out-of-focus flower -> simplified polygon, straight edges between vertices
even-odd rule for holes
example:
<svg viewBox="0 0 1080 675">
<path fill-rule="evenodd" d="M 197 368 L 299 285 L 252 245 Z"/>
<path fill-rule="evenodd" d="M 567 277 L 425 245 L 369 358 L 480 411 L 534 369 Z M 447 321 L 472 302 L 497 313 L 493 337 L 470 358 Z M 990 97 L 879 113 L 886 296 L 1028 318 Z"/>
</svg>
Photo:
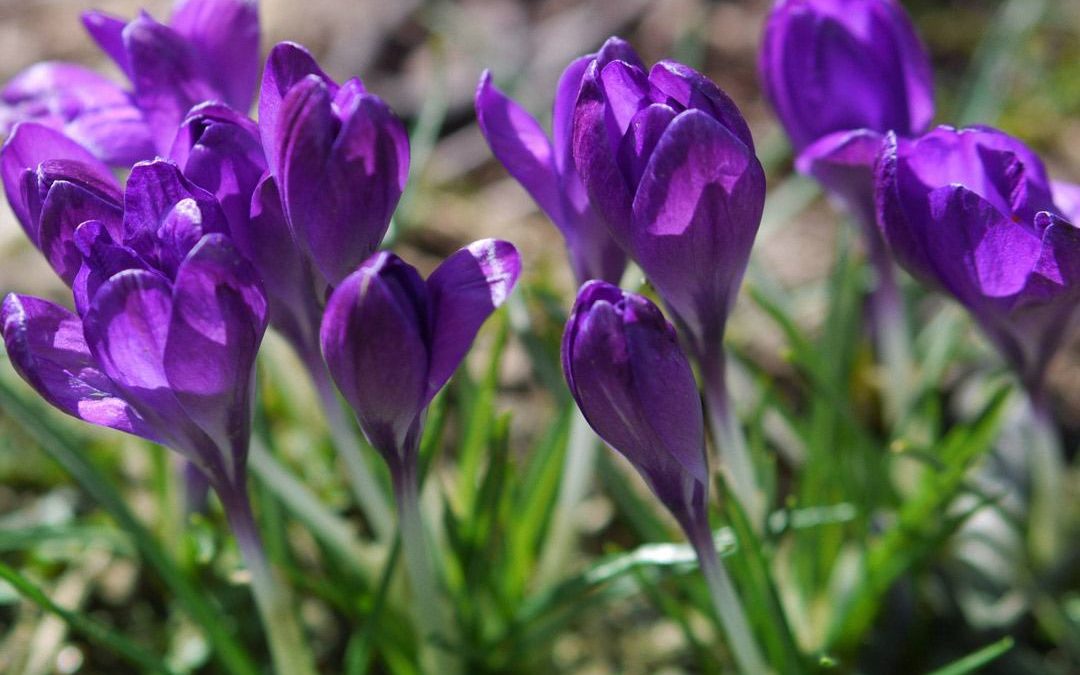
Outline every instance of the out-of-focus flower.
<svg viewBox="0 0 1080 675">
<path fill-rule="evenodd" d="M 923 282 L 951 293 L 970 311 L 1026 385 L 1037 395 L 1046 367 L 1080 301 L 1080 230 L 1064 218 L 1065 211 L 1055 204 L 1055 195 L 1039 157 L 1018 140 L 991 128 L 957 129 L 941 127 L 913 141 L 889 134 L 876 169 L 878 220 L 885 238 L 899 263 Z M 1068 186 L 1060 190 L 1067 209 L 1072 206 Z"/>
<path fill-rule="evenodd" d="M 625 456 L 689 533 L 697 532 L 693 520 L 701 517 L 707 498 L 709 479 L 705 451 L 704 421 L 701 403 L 691 367 L 679 345 L 676 333 L 657 307 L 646 298 L 601 281 L 591 281 L 581 288 L 564 332 L 562 347 L 562 365 L 568 385 L 587 422 L 606 443 Z"/>
<path fill-rule="evenodd" d="M 406 182 L 409 165 L 409 142 L 403 124 L 380 98 L 367 92 L 356 77 L 339 86 L 323 73 L 309 53 L 298 45 L 283 42 L 273 49 L 267 61 L 259 105 L 259 124 L 269 168 L 274 178 L 294 240 L 328 285 L 337 285 L 377 249 L 387 229 Z"/>
<path fill-rule="evenodd" d="M 626 265 L 626 255 L 612 237 L 603 221 L 589 203 L 588 195 L 573 163 L 572 150 L 572 121 L 573 109 L 585 69 L 595 56 L 591 54 L 574 60 L 563 72 L 554 97 L 551 140 L 527 111 L 492 84 L 490 72 L 482 75 L 475 97 L 475 108 L 479 125 L 494 155 L 528 192 L 563 235 L 578 285 L 595 278 L 618 284 Z"/>
<path fill-rule="evenodd" d="M 55 407 L 85 421 L 131 433 L 167 445 L 187 457 L 221 493 L 232 494 L 242 489 L 249 433 L 254 360 L 266 325 L 266 302 L 258 276 L 223 232 L 224 219 L 213 198 L 187 183 L 174 165 L 161 160 L 134 166 L 124 197 L 124 208 L 120 219 L 84 220 L 63 243 L 82 257 L 73 284 L 78 314 L 44 300 L 12 294 L 5 299 L 2 310 L 3 335 L 11 361 L 22 377 Z"/>
<path fill-rule="evenodd" d="M 331 375 L 355 413 L 370 442 L 384 456 L 396 478 L 414 470 L 421 414 L 436 393 L 443 387 L 466 354 L 483 321 L 507 298 L 520 273 L 520 257 L 511 243 L 487 238 L 476 242 L 448 257 L 425 282 L 415 269 L 390 252 L 381 252 L 370 258 L 338 286 L 329 299 L 321 329 L 321 344 Z"/>
<path fill-rule="evenodd" d="M 861 198 L 861 204 L 872 204 L 871 168 L 881 144 L 881 135 L 891 130 L 904 137 L 925 131 L 934 114 L 931 62 L 902 6 L 895 0 L 782 0 L 776 4 L 767 21 L 758 64 L 766 94 L 798 154 L 797 167 L 801 172 L 812 174 L 844 199 Z"/>
<path fill-rule="evenodd" d="M 682 324 L 698 357 L 719 349 L 725 323 L 744 273 L 764 205 L 765 180 L 747 124 L 733 102 L 715 84 L 689 67 L 665 60 L 647 70 L 627 43 L 611 37 L 586 67 L 574 112 L 573 157 L 593 204 L 604 218 L 613 236 L 640 266 Z"/>
<path fill-rule="evenodd" d="M 130 91 L 88 69 L 73 64 L 50 62 L 36 64 L 15 77 L 0 93 L 0 133 L 7 133 L 18 121 L 33 120 L 61 130 L 107 164 L 124 166 L 168 152 L 184 116 L 194 105 L 207 100 L 221 101 L 236 109 L 248 110 L 257 84 L 259 35 L 257 3 L 253 0 L 180 0 L 175 6 L 169 26 L 159 23 L 144 12 L 129 22 L 95 11 L 82 15 L 86 30 L 131 82 Z"/>
</svg>

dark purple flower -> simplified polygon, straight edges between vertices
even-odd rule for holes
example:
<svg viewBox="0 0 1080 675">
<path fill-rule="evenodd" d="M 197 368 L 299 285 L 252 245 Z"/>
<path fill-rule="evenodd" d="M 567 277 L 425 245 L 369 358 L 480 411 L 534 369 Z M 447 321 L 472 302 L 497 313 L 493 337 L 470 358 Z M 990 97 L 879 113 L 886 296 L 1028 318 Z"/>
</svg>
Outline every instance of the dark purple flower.
<svg viewBox="0 0 1080 675">
<path fill-rule="evenodd" d="M 1040 158 L 1020 141 L 990 128 L 957 129 L 942 127 L 911 141 L 890 133 L 876 169 L 878 218 L 883 234 L 900 264 L 923 282 L 951 293 L 970 311 L 1029 388 L 1038 391 L 1046 365 L 1058 346 L 1080 299 L 1080 231 L 1063 216 Z M 1072 207 L 1068 189 L 1062 191 L 1066 208 Z"/>
<path fill-rule="evenodd" d="M 146 264 L 116 270 L 100 265 L 94 271 L 108 277 L 97 285 L 81 317 L 45 300 L 12 294 L 5 298 L 0 315 L 7 352 L 19 374 L 53 405 L 68 414 L 88 422 L 137 435 L 176 449 L 205 473 L 218 490 L 233 490 L 243 480 L 250 424 L 251 392 L 254 360 L 266 323 L 266 304 L 257 275 L 223 234 L 206 234 L 186 253 L 172 278 Z M 86 264 L 97 265 L 109 254 L 106 241 L 98 241 Z"/>
<path fill-rule="evenodd" d="M 726 320 L 746 267 L 764 205 L 765 175 L 756 157 L 749 128 L 734 103 L 711 81 L 685 65 L 663 60 L 647 71 L 630 46 L 612 37 L 587 66 L 574 112 L 573 156 L 592 201 L 616 239 L 644 271 L 671 310 L 689 330 L 689 338 L 698 355 L 718 348 Z"/>
<path fill-rule="evenodd" d="M 296 242 L 328 285 L 337 285 L 378 248 L 404 188 L 409 168 L 409 146 L 404 126 L 384 102 L 367 91 L 356 77 L 339 86 L 323 73 L 309 53 L 298 45 L 283 42 L 273 49 L 267 61 L 259 104 L 259 124 L 268 165 L 279 191 L 288 225 Z"/>
<path fill-rule="evenodd" d="M 910 136 L 924 131 L 934 113 L 932 73 L 929 60 L 903 7 L 895 0 L 779 0 L 767 21 L 759 62 L 760 76 L 768 97 L 798 153 L 831 134 L 863 129 L 883 133 L 894 130 L 900 136 Z M 830 145 L 842 144 L 838 137 Z"/>
<path fill-rule="evenodd" d="M 61 63 L 39 63 L 14 78 L 1 93 L 0 134 L 20 120 L 34 120 L 61 130 L 108 164 L 122 166 L 168 152 L 181 121 L 192 106 L 206 100 L 217 100 L 243 111 L 250 106 L 257 81 L 259 34 L 257 3 L 253 0 L 179 0 L 169 25 L 160 24 L 144 12 L 129 22 L 98 12 L 85 13 L 82 22 L 91 36 L 131 82 L 130 91 L 80 66 Z"/>
<path fill-rule="evenodd" d="M 626 265 L 626 255 L 611 236 L 602 220 L 589 203 L 589 198 L 573 163 L 572 150 L 572 114 L 583 74 L 595 55 L 587 55 L 572 62 L 563 73 L 557 86 L 553 107 L 553 141 L 549 138 L 531 115 L 492 84 L 490 72 L 482 75 L 475 97 L 475 108 L 479 125 L 494 155 L 529 193 L 538 205 L 559 229 L 565 239 L 573 271 L 579 284 L 594 278 L 618 284 Z"/>
<path fill-rule="evenodd" d="M 390 252 L 381 252 L 370 258 L 338 286 L 329 299 L 321 329 L 322 348 L 333 379 L 354 411 L 367 437 L 388 462 L 395 477 L 414 464 L 421 414 L 435 394 L 443 387 L 466 354 L 483 321 L 507 298 L 520 273 L 520 258 L 511 243 L 488 239 L 476 242 L 448 257 L 425 282 L 415 269 Z"/>
<path fill-rule="evenodd" d="M 700 517 L 707 499 L 709 480 L 705 451 L 704 421 L 701 402 L 691 367 L 681 348 L 674 328 L 650 300 L 601 281 L 592 281 L 582 286 L 565 329 L 562 345 L 562 365 L 569 388 L 588 423 L 605 442 L 627 458 L 661 500 L 673 512 L 691 535 L 697 532 L 686 518 Z"/>
</svg>

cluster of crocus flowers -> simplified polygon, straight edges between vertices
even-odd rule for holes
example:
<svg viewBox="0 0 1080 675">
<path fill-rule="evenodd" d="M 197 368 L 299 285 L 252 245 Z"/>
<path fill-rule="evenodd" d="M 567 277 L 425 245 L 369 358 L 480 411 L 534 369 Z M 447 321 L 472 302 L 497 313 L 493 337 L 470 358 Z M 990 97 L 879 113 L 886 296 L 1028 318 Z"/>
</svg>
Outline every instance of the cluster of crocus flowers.
<svg viewBox="0 0 1080 675">
<path fill-rule="evenodd" d="M 875 224 L 873 166 L 887 132 L 907 138 L 924 132 L 934 116 L 933 83 L 930 59 L 903 7 L 895 0 L 782 0 L 775 5 L 767 21 L 760 52 L 759 71 L 765 93 L 795 150 L 797 171 L 814 177 L 854 218 L 861 227 L 876 278 L 870 297 L 870 315 L 880 358 L 889 371 L 888 404 L 893 418 L 900 417 L 912 366 L 902 297 L 891 258 Z"/>
<path fill-rule="evenodd" d="M 592 202 L 617 242 L 641 268 L 679 324 L 683 340 L 698 363 L 704 382 L 714 440 L 733 489 L 756 519 L 762 508 L 754 469 L 729 402 L 725 382 L 722 336 L 744 274 L 764 207 L 765 179 L 747 123 L 732 100 L 712 81 L 687 66 L 664 60 L 647 69 L 627 42 L 612 37 L 586 66 L 573 112 L 573 158 Z"/>
<path fill-rule="evenodd" d="M 169 25 L 160 23 L 144 12 L 129 22 L 97 11 L 83 14 L 84 28 L 130 82 L 129 90 L 93 71 L 76 64 L 53 62 L 38 63 L 18 75 L 0 93 L 0 134 L 6 134 L 20 121 L 32 120 L 61 130 L 106 163 L 120 167 L 168 153 L 178 126 L 191 107 L 209 99 L 223 102 L 239 110 L 247 110 L 254 96 L 259 66 L 259 26 L 256 0 L 182 0 L 176 3 Z"/>
</svg>

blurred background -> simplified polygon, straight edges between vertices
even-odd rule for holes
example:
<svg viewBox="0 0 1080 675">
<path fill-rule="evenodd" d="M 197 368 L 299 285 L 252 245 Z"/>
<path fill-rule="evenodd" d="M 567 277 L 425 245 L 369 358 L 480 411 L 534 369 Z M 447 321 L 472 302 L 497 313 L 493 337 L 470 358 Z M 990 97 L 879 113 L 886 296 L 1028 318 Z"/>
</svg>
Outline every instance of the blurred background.
<svg viewBox="0 0 1080 675">
<path fill-rule="evenodd" d="M 337 81 L 358 75 L 404 119 L 412 135 L 412 175 L 392 232 L 394 248 L 425 271 L 462 244 L 489 235 L 513 241 L 523 253 L 529 307 L 548 302 L 555 318 L 533 327 L 550 346 L 574 292 L 559 233 L 492 157 L 475 123 L 472 96 L 482 70 L 491 69 L 496 83 L 547 124 L 556 79 L 570 59 L 595 49 L 611 34 L 629 39 L 647 63 L 671 57 L 705 72 L 737 102 L 748 120 L 770 180 L 770 195 L 748 283 L 774 286 L 790 300 L 790 317 L 811 338 L 825 330 L 832 272 L 845 242 L 858 249 L 857 238 L 812 182 L 792 174 L 790 148 L 762 97 L 756 71 L 757 49 L 770 0 L 501 0 L 458 2 L 413 0 L 262 0 L 263 52 L 280 40 L 306 45 Z M 1080 0 L 911 0 L 904 3 L 929 49 L 935 67 L 938 123 L 996 125 L 1038 149 L 1055 179 L 1080 183 Z M 605 615 L 603 605 L 552 639 L 546 658 L 561 672 L 703 672 L 707 669 L 688 657 L 685 634 L 658 610 L 643 611 L 640 598 Z M 72 61 L 118 75 L 81 29 L 79 12 L 92 8 L 131 18 L 142 6 L 161 21 L 169 15 L 169 0 L 0 0 L 0 82 L 41 59 Z M 999 588 L 992 600 L 977 601 L 981 588 L 972 589 L 970 608 L 936 607 L 943 617 L 962 610 L 966 627 L 1000 636 L 1022 622 L 1030 654 L 994 672 L 1080 672 L 1060 644 L 1078 642 L 1080 591 L 1076 585 L 1079 545 L 1070 538 L 1056 584 L 1060 602 L 1046 619 L 1031 620 L 1028 605 Z M 70 481 L 0 409 L 0 530 L 62 521 L 100 524 Z M 550 386 L 553 364 L 538 365 L 526 339 L 510 339 L 500 366 L 494 410 L 513 415 L 509 444 L 523 454 L 548 432 L 566 402 Z M 141 618 L 160 617 L 159 597 L 136 586 L 139 571 L 130 558 L 117 554 L 80 563 L 77 573 L 54 577 L 56 597 L 68 606 L 87 606 L 139 633 Z M 118 672 L 69 641 L 60 624 L 44 631 L 44 621 L 13 610 L 19 596 L 0 587 L 0 672 Z M 348 514 L 348 494 L 329 461 L 307 462 L 304 421 L 316 403 L 283 344 L 271 338 L 270 350 L 285 403 L 271 399 L 270 410 L 283 410 L 279 446 L 298 475 L 326 501 Z M 799 389 L 784 333 L 759 306 L 742 296 L 729 327 L 729 340 L 740 359 L 757 365 L 749 379 L 767 377 L 780 393 Z M 65 300 L 66 292 L 5 207 L 0 208 L 0 289 Z M 139 512 L 154 513 L 153 454 L 128 450 L 140 442 L 80 429 L 120 478 L 135 486 L 126 493 Z M 1080 336 L 1073 336 L 1056 358 L 1050 374 L 1054 406 L 1071 457 L 1080 442 Z M 639 540 L 621 525 L 610 501 L 598 493 L 578 515 L 591 536 L 584 558 L 606 551 L 611 541 L 630 547 Z M 964 353 L 943 375 L 942 386 L 961 399 L 971 371 L 1000 369 L 996 357 L 966 323 Z M 345 641 L 331 611 L 315 602 L 305 620 L 324 640 L 323 653 L 337 654 Z M 916 323 L 956 309 L 940 297 L 917 295 Z M 496 336 L 486 330 L 466 366 L 480 379 Z M 922 672 L 919 657 L 895 658 L 865 672 Z M 58 575 L 63 554 L 44 552 L 30 558 Z M 932 585 L 952 583 L 947 569 L 921 580 Z M 1047 639 L 1043 621 L 1058 627 L 1061 641 Z M 874 384 L 851 386 L 873 399 Z M 929 621 L 924 632 L 954 625 Z M 994 557 L 996 543 L 975 558 Z M 3 378 L 13 379 L 9 364 L 2 362 Z M 875 404 L 856 395 L 852 400 L 868 408 Z M 135 612 L 120 622 L 121 606 Z M 770 442 L 783 448 L 782 430 Z M 865 366 L 855 376 L 874 378 Z M 1074 513 L 1075 498 L 1061 506 Z M 1075 479 L 1066 495 L 1076 497 Z"/>
</svg>

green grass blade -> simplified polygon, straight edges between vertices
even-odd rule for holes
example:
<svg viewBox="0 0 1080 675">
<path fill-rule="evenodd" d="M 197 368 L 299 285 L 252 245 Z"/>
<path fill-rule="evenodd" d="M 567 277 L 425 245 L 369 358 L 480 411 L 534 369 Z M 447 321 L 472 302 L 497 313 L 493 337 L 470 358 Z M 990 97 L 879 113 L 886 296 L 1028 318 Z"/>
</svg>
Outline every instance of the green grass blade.
<svg viewBox="0 0 1080 675">
<path fill-rule="evenodd" d="M 968 655 L 942 668 L 933 671 L 927 675 L 964 675 L 977 672 L 984 666 L 1000 657 L 1013 648 L 1015 639 L 1007 636 Z"/>
<path fill-rule="evenodd" d="M 39 588 L 12 568 L 0 562 L 0 578 L 7 582 L 24 597 L 46 611 L 59 617 L 75 631 L 122 657 L 145 672 L 168 675 L 171 671 L 154 654 L 108 626 L 74 611 L 68 610 L 56 604 Z"/>
</svg>

